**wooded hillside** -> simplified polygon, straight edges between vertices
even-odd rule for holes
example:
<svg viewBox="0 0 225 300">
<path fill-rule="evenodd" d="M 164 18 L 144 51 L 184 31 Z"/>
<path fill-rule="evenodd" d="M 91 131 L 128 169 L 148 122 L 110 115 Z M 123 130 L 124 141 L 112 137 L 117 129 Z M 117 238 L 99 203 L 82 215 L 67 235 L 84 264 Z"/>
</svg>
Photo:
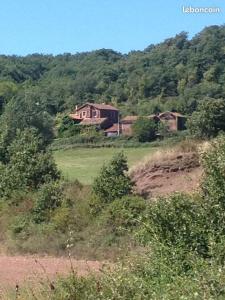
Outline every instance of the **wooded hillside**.
<svg viewBox="0 0 225 300">
<path fill-rule="evenodd" d="M 192 113 L 195 109 L 198 101 L 207 96 L 213 98 L 225 98 L 225 26 L 212 26 L 206 28 L 190 40 L 186 32 L 182 32 L 174 37 L 156 45 L 151 45 L 142 51 L 133 51 L 123 55 L 112 50 L 104 49 L 85 53 L 71 54 L 67 53 L 55 56 L 50 55 L 34 54 L 25 57 L 0 55 L 0 106 L 2 111 L 5 105 L 14 97 L 20 99 L 24 97 L 41 105 L 52 115 L 71 109 L 76 105 L 86 101 L 111 102 L 119 107 L 125 113 L 134 113 L 144 114 L 166 109 L 171 110 L 175 109 L 186 114 Z"/>
</svg>

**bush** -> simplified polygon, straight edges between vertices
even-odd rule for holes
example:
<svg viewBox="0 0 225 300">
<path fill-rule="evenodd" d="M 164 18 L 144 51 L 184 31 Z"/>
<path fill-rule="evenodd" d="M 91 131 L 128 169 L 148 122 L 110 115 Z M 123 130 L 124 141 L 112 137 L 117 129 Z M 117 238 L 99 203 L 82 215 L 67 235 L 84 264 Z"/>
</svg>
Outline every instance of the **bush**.
<svg viewBox="0 0 225 300">
<path fill-rule="evenodd" d="M 9 196 L 14 190 L 31 189 L 36 189 L 43 184 L 47 182 L 56 180 L 60 178 L 60 174 L 53 159 L 51 152 L 47 151 L 40 136 L 37 134 L 36 130 L 31 129 L 27 129 L 22 132 L 18 132 L 16 138 L 8 148 L 8 164 L 0 166 L 0 196 Z"/>
<path fill-rule="evenodd" d="M 130 231 L 140 224 L 139 220 L 144 211 L 146 207 L 145 199 L 144 201 L 143 198 L 136 196 L 126 196 L 121 199 L 118 199 L 114 201 L 107 207 L 105 212 L 104 213 L 104 218 L 106 223 L 112 230 L 116 232 L 126 230 Z"/>
<path fill-rule="evenodd" d="M 29 228 L 30 220 L 28 215 L 22 215 L 24 214 L 17 216 L 16 216 L 11 225 L 10 228 L 13 234 L 13 235 L 17 235 L 21 233 L 27 229 L 28 226 Z"/>
<path fill-rule="evenodd" d="M 172 133 L 168 130 L 168 126 L 166 126 L 166 124 L 162 122 L 159 122 L 157 128 L 158 126 L 157 131 L 158 133 L 162 138 L 170 136 L 170 135 L 174 133 Z"/>
<path fill-rule="evenodd" d="M 43 185 L 39 190 L 35 204 L 33 210 L 33 221 L 37 223 L 46 222 L 50 221 L 51 216 L 54 210 L 61 205 L 63 197 L 63 195 L 62 186 L 57 182 L 51 182 Z"/>
<path fill-rule="evenodd" d="M 205 213 L 207 217 L 212 233 L 214 240 L 217 240 L 216 245 L 221 242 L 220 241 L 225 235 L 225 172 L 224 174 L 225 166 L 225 136 L 221 136 L 214 140 L 211 144 L 206 152 L 202 156 L 202 162 L 204 169 L 204 174 L 202 182 L 202 192 L 204 199 Z"/>
<path fill-rule="evenodd" d="M 57 124 L 58 136 L 61 137 L 69 137 L 74 135 L 78 135 L 80 132 L 81 127 L 77 125 L 70 117 L 66 115 L 67 116 L 62 117 L 61 120 L 58 116 L 57 122 L 60 124 Z"/>
<path fill-rule="evenodd" d="M 220 204 L 224 210 L 225 208 L 225 172 L 224 174 L 225 166 L 225 136 L 223 134 L 211 143 L 208 150 L 202 154 L 202 162 L 204 169 L 204 179 L 202 185 L 204 195 L 212 205 L 212 200 L 216 204 Z"/>
<path fill-rule="evenodd" d="M 76 274 L 72 274 L 67 278 L 62 278 L 55 282 L 55 287 L 54 292 L 50 294 L 46 286 L 46 289 L 35 293 L 36 298 L 41 299 L 46 299 L 50 295 L 50 299 L 55 300 L 65 299 L 72 300 L 95 299 L 102 300 L 119 299 L 123 300 L 148 299 L 153 299 L 157 300 L 164 299 L 170 300 L 179 299 L 193 300 L 194 299 L 224 299 L 224 293 L 225 267 L 219 267 L 214 263 L 209 264 L 195 257 L 190 257 L 194 270 L 188 274 L 184 275 L 177 274 L 176 269 L 177 265 L 168 265 L 166 260 L 162 257 L 155 260 L 152 255 L 143 255 L 142 257 L 133 256 L 125 263 L 117 265 L 113 270 L 105 268 L 103 270 L 103 275 L 96 277 L 92 275 L 85 277 L 80 277 Z M 27 299 L 26 294 L 22 295 Z"/>
<path fill-rule="evenodd" d="M 133 134 L 139 141 L 140 142 L 148 142 L 154 140 L 156 137 L 156 131 L 157 126 L 154 120 L 149 119 L 142 117 L 141 117 L 134 123 L 132 128 L 133 130 Z"/>
<path fill-rule="evenodd" d="M 139 237 L 142 243 L 147 244 L 158 243 L 171 248 L 175 251 L 176 248 L 181 249 L 185 249 L 185 251 L 192 251 L 204 256 L 207 257 L 209 248 L 209 229 L 207 225 L 206 227 L 207 221 L 201 197 L 194 198 L 191 196 L 183 194 L 176 194 L 166 198 L 162 198 L 150 204 L 147 209 L 145 217 L 143 219 L 143 226 L 139 233 Z"/>
<path fill-rule="evenodd" d="M 225 103 L 224 99 L 215 99 L 207 98 L 202 100 L 198 106 L 196 112 L 194 112 L 188 121 L 187 126 L 190 131 L 192 135 L 198 138 L 207 138 L 214 137 L 221 131 L 225 131 Z"/>
<path fill-rule="evenodd" d="M 128 170 L 127 160 L 123 153 L 121 152 L 116 155 L 113 158 L 108 164 L 103 166 L 98 177 L 95 180 L 93 184 L 93 191 L 96 196 L 104 203 L 108 203 L 118 198 L 122 198 L 122 197 L 131 193 L 133 184 L 129 177 L 126 173 Z"/>
</svg>

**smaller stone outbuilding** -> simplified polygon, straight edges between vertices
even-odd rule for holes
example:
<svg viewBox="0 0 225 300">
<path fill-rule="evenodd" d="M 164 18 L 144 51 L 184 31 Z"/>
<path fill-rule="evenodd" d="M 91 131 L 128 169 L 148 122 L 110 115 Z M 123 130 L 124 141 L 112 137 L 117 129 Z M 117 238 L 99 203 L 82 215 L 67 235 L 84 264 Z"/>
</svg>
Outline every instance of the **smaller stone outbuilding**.
<svg viewBox="0 0 225 300">
<path fill-rule="evenodd" d="M 118 136 L 122 133 L 121 124 L 116 123 L 114 124 L 109 128 L 105 130 L 104 131 L 105 135 L 108 137 L 113 137 Z"/>
<path fill-rule="evenodd" d="M 129 136 L 133 135 L 132 134 L 132 127 L 135 122 L 136 122 L 139 117 L 137 116 L 128 116 L 124 117 L 121 121 L 121 129 L 122 135 Z"/>
<path fill-rule="evenodd" d="M 186 121 L 186 117 L 183 115 L 177 112 L 171 112 L 167 111 L 169 112 L 164 112 L 157 115 L 157 119 L 158 118 L 160 122 L 164 123 L 167 128 L 167 129 L 169 132 L 180 131 L 186 129 L 185 125 Z"/>
</svg>

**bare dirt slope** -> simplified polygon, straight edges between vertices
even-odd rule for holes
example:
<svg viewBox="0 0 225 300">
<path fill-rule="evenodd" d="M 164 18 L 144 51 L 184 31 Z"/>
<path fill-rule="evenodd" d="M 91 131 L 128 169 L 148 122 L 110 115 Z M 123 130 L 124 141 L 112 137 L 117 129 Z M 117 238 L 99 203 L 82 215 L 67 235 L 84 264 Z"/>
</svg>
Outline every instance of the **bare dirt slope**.
<svg viewBox="0 0 225 300">
<path fill-rule="evenodd" d="M 102 265 L 99 261 L 88 261 L 63 258 L 46 257 L 38 258 L 30 256 L 22 257 L 24 256 L 0 256 L 0 295 L 3 290 L 8 287 L 16 287 L 16 285 L 22 286 L 25 280 L 27 284 L 39 281 L 50 281 L 58 275 L 65 275 L 72 271 L 71 264 L 72 263 L 73 268 L 78 275 L 85 275 L 92 271 L 99 271 Z"/>
<path fill-rule="evenodd" d="M 202 169 L 200 166 L 198 155 L 194 152 L 180 153 L 166 153 L 161 153 L 160 157 L 153 158 L 149 161 L 137 167 L 131 171 L 131 176 L 136 184 L 136 189 L 139 194 L 149 197 L 154 197 L 166 195 L 176 191 L 181 192 L 192 192 L 196 190 L 199 186 L 202 174 Z"/>
</svg>

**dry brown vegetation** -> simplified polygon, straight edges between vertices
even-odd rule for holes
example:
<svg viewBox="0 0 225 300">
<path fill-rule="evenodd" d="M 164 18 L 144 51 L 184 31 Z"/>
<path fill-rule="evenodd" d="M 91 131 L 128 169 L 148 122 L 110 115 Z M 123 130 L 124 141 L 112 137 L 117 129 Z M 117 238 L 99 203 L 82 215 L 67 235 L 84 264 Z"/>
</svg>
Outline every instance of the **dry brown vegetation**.
<svg viewBox="0 0 225 300">
<path fill-rule="evenodd" d="M 202 174 L 202 169 L 200 165 L 199 151 L 207 147 L 207 145 L 200 144 L 194 141 L 185 140 L 172 148 L 161 149 L 148 157 L 130 170 L 130 175 L 136 184 L 136 189 L 137 193 L 148 198 L 151 197 L 155 197 L 169 194 L 173 192 L 192 192 L 198 189 Z"/>
</svg>

